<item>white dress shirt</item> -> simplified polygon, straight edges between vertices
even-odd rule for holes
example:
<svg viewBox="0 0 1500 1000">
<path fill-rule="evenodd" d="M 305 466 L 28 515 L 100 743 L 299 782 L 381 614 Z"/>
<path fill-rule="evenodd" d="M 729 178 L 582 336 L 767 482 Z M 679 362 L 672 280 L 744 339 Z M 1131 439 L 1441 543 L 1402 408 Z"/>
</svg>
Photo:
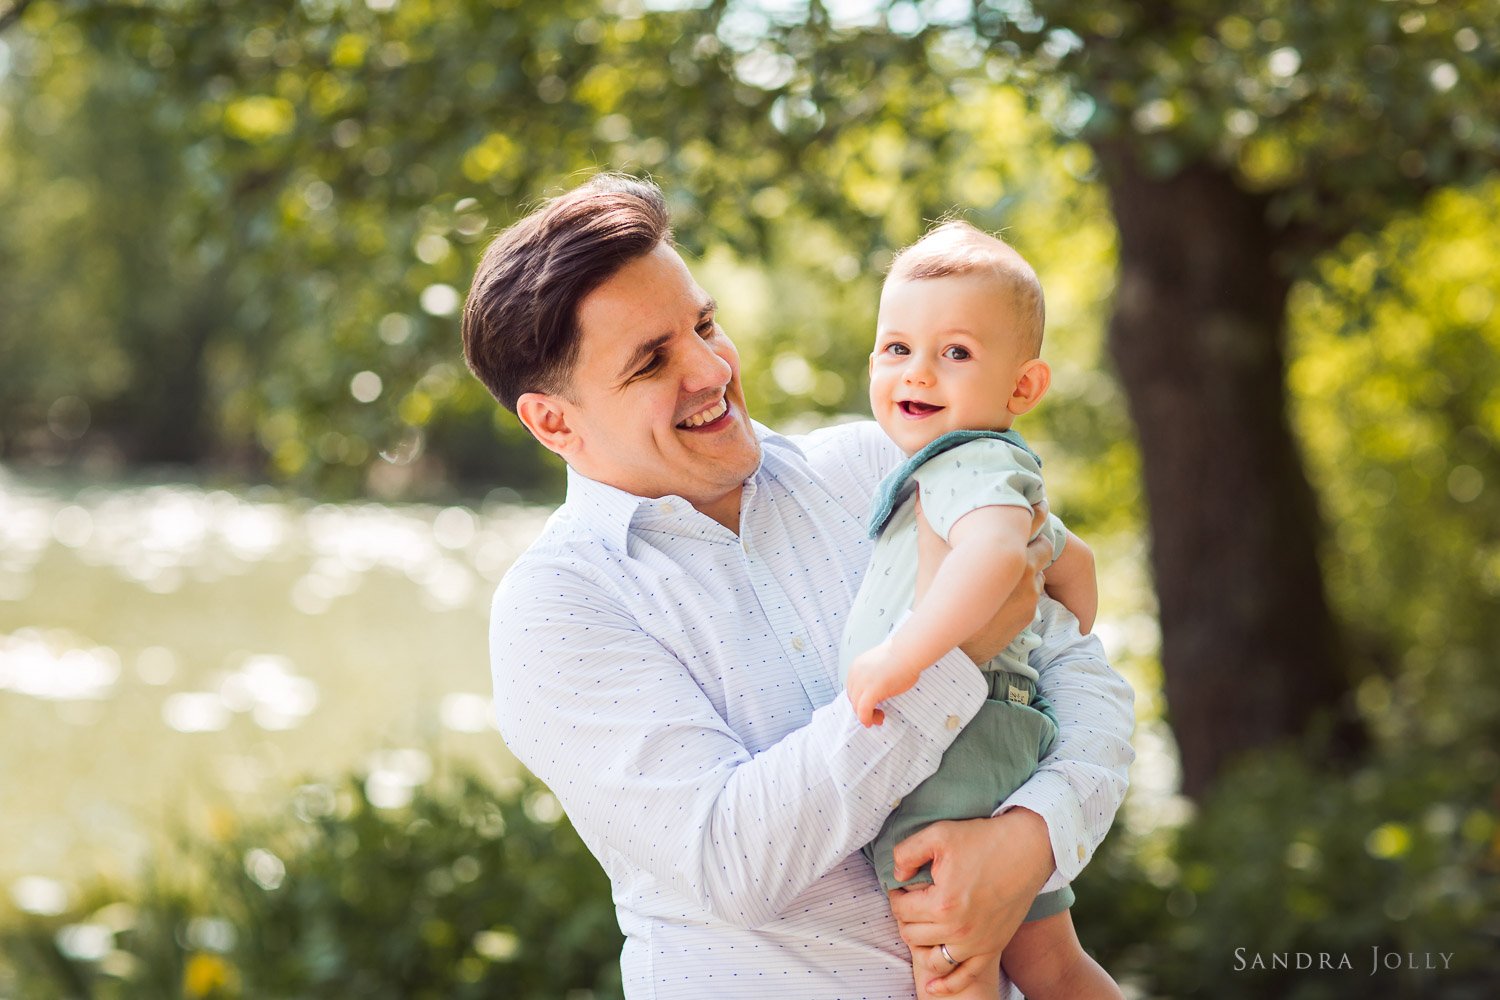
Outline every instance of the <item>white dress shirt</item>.
<svg viewBox="0 0 1500 1000">
<path fill-rule="evenodd" d="M 503 579 L 494 602 L 490 646 L 500 732 L 516 756 L 552 790 L 609 877 L 625 942 L 621 971 L 629 1000 L 761 997 L 796 998 L 914 997 L 910 958 L 872 868 L 858 849 L 876 834 L 893 803 L 935 770 L 945 748 L 978 709 L 986 690 L 977 668 L 956 649 L 922 674 L 915 688 L 885 703 L 885 725 L 864 729 L 840 692 L 837 674 L 840 634 L 872 549 L 863 522 L 875 486 L 904 457 L 875 424 L 864 421 L 789 439 L 760 428 L 762 463 L 745 485 L 738 536 L 676 497 L 642 499 L 569 471 L 567 500 Z M 1062 735 L 1037 774 L 1001 806 L 1034 809 L 1048 824 L 1057 870 L 1048 885 L 1055 888 L 1077 874 L 1102 839 L 1125 793 L 1133 717 L 1131 691 L 1063 607 L 1044 599 L 1039 685 L 1057 712 Z"/>
</svg>

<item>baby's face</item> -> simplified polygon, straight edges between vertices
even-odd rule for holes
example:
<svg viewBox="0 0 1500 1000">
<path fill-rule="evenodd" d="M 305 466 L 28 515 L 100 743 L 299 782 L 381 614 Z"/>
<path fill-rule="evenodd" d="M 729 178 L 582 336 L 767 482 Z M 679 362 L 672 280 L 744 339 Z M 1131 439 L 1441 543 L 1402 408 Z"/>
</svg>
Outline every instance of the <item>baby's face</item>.
<svg viewBox="0 0 1500 1000">
<path fill-rule="evenodd" d="M 909 455 L 951 430 L 1006 430 L 1014 419 L 1009 404 L 1022 366 L 1029 358 L 1021 357 L 1020 337 L 1012 295 L 1002 282 L 987 273 L 973 273 L 943 277 L 888 281 L 882 293 L 875 346 L 870 362 L 872 412 L 882 428 Z"/>
</svg>

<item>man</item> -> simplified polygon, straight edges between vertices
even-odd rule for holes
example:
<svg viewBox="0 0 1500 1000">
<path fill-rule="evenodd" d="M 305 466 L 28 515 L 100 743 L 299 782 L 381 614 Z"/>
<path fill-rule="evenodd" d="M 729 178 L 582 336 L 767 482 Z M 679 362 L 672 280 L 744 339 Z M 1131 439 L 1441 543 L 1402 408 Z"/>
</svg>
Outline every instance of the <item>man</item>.
<svg viewBox="0 0 1500 1000">
<path fill-rule="evenodd" d="M 1031 617 L 1038 595 L 1033 573 L 974 648 L 950 651 L 908 691 L 884 703 L 885 725 L 865 729 L 837 690 L 839 633 L 871 551 L 862 524 L 870 495 L 901 454 L 870 422 L 833 428 L 793 441 L 753 424 L 745 409 L 735 348 L 715 321 L 715 303 L 693 280 L 674 248 L 662 193 L 649 183 L 607 174 L 553 200 L 496 238 L 478 269 L 463 315 L 466 360 L 496 398 L 569 467 L 567 501 L 504 579 L 495 599 L 491 636 L 497 714 L 510 748 L 557 796 L 610 877 L 625 944 L 621 965 L 628 998 L 912 996 L 912 961 L 940 996 L 973 981 L 970 957 L 1002 949 L 1038 891 L 1074 877 L 1101 840 L 1124 793 L 1131 723 L 1130 691 L 1059 604 L 1044 602 L 1040 688 L 1055 706 L 1062 735 L 1039 772 L 989 819 L 936 824 L 897 848 L 900 879 L 931 860 L 935 886 L 886 898 L 859 848 L 874 836 L 896 801 L 924 779 L 985 697 L 974 659 L 994 655 Z"/>
</svg>

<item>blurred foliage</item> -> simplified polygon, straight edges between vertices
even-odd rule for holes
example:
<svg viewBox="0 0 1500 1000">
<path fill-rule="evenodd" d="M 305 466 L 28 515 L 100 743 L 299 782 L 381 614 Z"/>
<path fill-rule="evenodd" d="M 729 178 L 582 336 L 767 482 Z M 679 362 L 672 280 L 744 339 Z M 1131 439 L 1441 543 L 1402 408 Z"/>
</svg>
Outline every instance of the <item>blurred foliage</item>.
<svg viewBox="0 0 1500 1000">
<path fill-rule="evenodd" d="M 1049 292 L 1054 359 L 1064 366 L 1045 430 L 1102 479 L 1100 513 L 1132 509 L 1136 475 L 1115 384 L 1099 371 L 1099 337 L 1112 291 L 1115 236 L 1087 142 L 1123 138 L 1162 172 L 1204 156 L 1229 165 L 1289 223 L 1340 234 L 1354 222 L 1378 226 L 1393 207 L 1492 169 L 1500 137 L 1491 115 L 1499 47 L 1495 0 L 1458 3 L 1250 0 L 1239 3 L 984 3 L 955 18 L 952 3 L 780 4 L 479 0 L 251 5 L 205 0 L 37 0 L 0 40 L 0 211 L 13 223 L 0 230 L 0 458 L 211 464 L 331 493 L 440 494 L 454 483 L 556 496 L 561 472 L 461 369 L 455 309 L 486 239 L 546 194 L 602 166 L 654 173 L 669 191 L 684 248 L 697 257 L 743 347 L 750 400 L 763 420 L 865 410 L 863 368 L 880 270 L 890 253 L 954 206 L 1009 235 L 1038 266 Z"/>
<path fill-rule="evenodd" d="M 555 496 L 560 474 L 458 364 L 455 309 L 483 242 L 545 193 L 604 165 L 655 173 L 672 197 L 681 241 L 725 302 L 726 320 L 744 347 L 747 388 L 762 420 L 864 410 L 865 345 L 888 252 L 954 205 L 972 206 L 976 223 L 1007 230 L 1046 274 L 1053 305 L 1053 340 L 1077 405 L 1053 407 L 1056 434 L 1133 483 L 1113 382 L 1098 374 L 1098 339 L 1113 266 L 1113 234 L 1086 147 L 1057 136 L 1013 88 L 937 86 L 917 38 L 804 34 L 787 45 L 826 62 L 832 91 L 767 48 L 771 22 L 725 6 L 645 14 L 628 4 L 466 4 L 118 5 L 41 0 L 0 43 L 0 209 L 30 215 L 0 236 L 0 255 L 25 265 L 0 270 L 8 375 L 0 384 L 0 456 L 103 463 L 201 462 L 333 493 L 441 493 L 446 483 L 500 485 Z"/>
<path fill-rule="evenodd" d="M 1294 362 L 1288 375 L 1310 467 L 1332 526 L 1324 558 L 1338 610 L 1379 670 L 1357 692 L 1362 707 L 1387 720 L 1391 736 L 1448 742 L 1500 723 L 1500 687 L 1494 680 L 1494 652 L 1500 649 L 1500 416 L 1500 216 L 1500 183 L 1492 182 L 1467 192 L 1444 191 L 1379 234 L 1352 237 L 1322 262 L 1320 280 L 1300 287 L 1293 310 Z"/>
<path fill-rule="evenodd" d="M 619 995 L 619 945 L 607 882 L 549 794 L 532 780 L 496 792 L 469 777 L 450 775 L 421 790 L 409 807 L 375 809 L 357 778 L 299 789 L 284 816 L 232 830 L 218 840 L 189 842 L 135 885 L 90 887 L 79 906 L 56 916 L 0 917 L 0 996 L 236 998 L 240 997 L 533 998 Z M 1265 755 L 1240 768 L 1181 830 L 1116 831 L 1080 880 L 1075 920 L 1086 945 L 1121 980 L 1146 997 L 1284 998 L 1306 1000 L 1381 996 L 1462 1000 L 1489 997 L 1500 968 L 1500 754 L 1480 743 L 1440 752 L 1416 741 L 1392 745 L 1354 775 L 1330 774 L 1301 758 Z M 1272 954 L 1348 954 L 1351 969 L 1324 973 L 1270 968 Z M 1370 974 L 1374 948 L 1381 954 L 1418 955 L 1418 968 Z M 1425 955 L 1447 954 L 1449 966 L 1427 969 Z"/>
<path fill-rule="evenodd" d="M 1385 0 L 1373 3 L 1362 0 L 1174 0 L 1146 5 L 1123 0 L 1033 0 L 1027 4 L 988 0 L 975 4 L 971 22 L 995 55 L 1021 60 L 1033 73 L 1064 80 L 1081 102 L 1082 133 L 1093 142 L 1129 144 L 1153 171 L 1164 176 L 1200 160 L 1231 168 L 1242 188 L 1266 194 L 1272 221 L 1307 234 L 1315 251 L 1328 236 L 1379 226 L 1393 211 L 1412 206 L 1436 186 L 1472 183 L 1492 173 L 1500 161 L 1500 125 L 1492 114 L 1500 95 L 1500 4 L 1493 0 Z"/>
<path fill-rule="evenodd" d="M 71 912 L 49 917 L 8 918 L 0 932 L 0 995 L 19 997 L 170 997 L 196 998 L 361 996 L 394 1000 L 617 996 L 620 992 L 618 956 L 622 945 L 605 877 L 568 824 L 551 794 L 531 780 L 497 791 L 464 774 L 448 774 L 420 789 L 407 807 L 380 809 L 371 804 L 357 775 L 333 787 L 314 783 L 298 790 L 284 815 L 236 829 L 228 817 L 223 839 L 188 841 L 178 856 L 160 858 L 138 886 L 89 886 L 85 901 Z"/>
<path fill-rule="evenodd" d="M 1290 1000 L 1329 1000 L 1379 995 L 1400 998 L 1481 998 L 1491 996 L 1500 968 L 1500 755 L 1483 743 L 1440 749 L 1413 741 L 1389 745 L 1353 775 L 1328 772 L 1306 758 L 1287 754 L 1260 754 L 1229 773 L 1193 819 L 1169 836 L 1113 833 L 1079 880 L 1074 917 L 1084 943 L 1120 981 L 1140 988 L 1146 997 L 1286 998 Z M 1320 952 L 1336 964 L 1347 954 L 1350 968 L 1318 971 Z M 1383 964 L 1392 953 L 1418 968 L 1388 969 Z M 1311 967 L 1297 968 L 1297 952 L 1310 955 Z M 1383 965 L 1371 978 L 1376 949 Z M 1273 967 L 1278 954 L 1288 967 Z"/>
</svg>

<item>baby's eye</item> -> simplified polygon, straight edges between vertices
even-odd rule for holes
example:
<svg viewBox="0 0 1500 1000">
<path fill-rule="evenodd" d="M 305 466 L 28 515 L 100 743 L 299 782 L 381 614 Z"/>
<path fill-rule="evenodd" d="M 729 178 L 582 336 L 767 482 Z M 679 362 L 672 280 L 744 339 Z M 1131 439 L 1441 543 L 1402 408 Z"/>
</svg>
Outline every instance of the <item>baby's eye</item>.
<svg viewBox="0 0 1500 1000">
<path fill-rule="evenodd" d="M 911 352 L 905 343 L 893 342 L 884 347 L 885 352 L 893 355 L 902 356 L 908 355 Z"/>
<path fill-rule="evenodd" d="M 944 351 L 944 356 L 956 361 L 960 361 L 967 360 L 971 355 L 968 349 L 960 346 L 952 346 Z"/>
</svg>

